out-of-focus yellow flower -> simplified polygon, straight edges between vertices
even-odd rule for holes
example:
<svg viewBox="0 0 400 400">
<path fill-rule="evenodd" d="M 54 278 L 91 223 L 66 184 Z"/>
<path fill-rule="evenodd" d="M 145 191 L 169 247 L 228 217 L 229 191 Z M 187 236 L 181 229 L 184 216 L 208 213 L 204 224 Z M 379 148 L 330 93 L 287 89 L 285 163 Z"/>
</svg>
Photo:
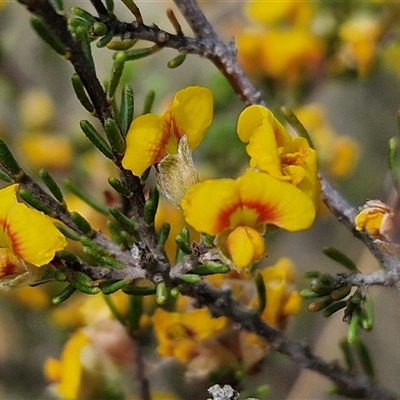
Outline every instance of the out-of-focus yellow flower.
<svg viewBox="0 0 400 400">
<path fill-rule="evenodd" d="M 48 132 L 32 131 L 21 134 L 23 135 L 17 139 L 17 144 L 18 148 L 21 153 L 21 158 L 31 169 L 38 170 L 41 168 L 52 170 L 65 170 L 70 166 L 73 158 L 73 149 L 70 141 L 66 136 L 53 132 Z"/>
<path fill-rule="evenodd" d="M 252 0 L 247 3 L 246 10 L 247 13 L 250 18 L 267 26 L 284 22 L 287 24 L 298 26 L 305 26 L 309 24 L 315 14 L 317 7 L 315 3 L 295 0 L 280 1 L 272 0 Z"/>
<path fill-rule="evenodd" d="M 15 278 L 28 272 L 26 262 L 36 267 L 40 267 L 47 264 L 52 261 L 56 252 L 65 248 L 67 244 L 65 237 L 60 233 L 54 225 L 51 219 L 39 211 L 29 208 L 24 204 L 18 202 L 16 195 L 19 186 L 15 184 L 0 190 L 0 279 L 4 280 L 1 285 L 7 286 Z M 36 277 L 31 276 L 32 280 Z"/>
<path fill-rule="evenodd" d="M 356 69 L 361 77 L 365 77 L 369 75 L 374 65 L 378 44 L 381 34 L 381 29 L 378 20 L 372 16 L 366 15 L 356 15 L 341 26 L 340 33 L 339 31 L 340 37 L 344 42 L 344 47 L 341 56 L 342 62 L 348 67 L 352 67 Z"/>
<path fill-rule="evenodd" d="M 44 369 L 46 378 L 52 383 L 53 393 L 64 399 L 77 399 L 86 400 L 104 398 L 104 391 L 107 390 L 108 397 L 125 398 L 128 385 L 124 385 L 123 365 L 131 363 L 133 359 L 132 344 L 127 332 L 118 322 L 109 320 L 97 323 L 92 329 L 78 329 L 67 341 L 63 349 L 60 360 L 51 358 L 46 361 Z"/>
<path fill-rule="evenodd" d="M 230 179 L 218 179 L 202 181 L 190 187 L 181 204 L 187 222 L 198 231 L 206 233 L 213 236 L 217 235 L 217 244 L 225 255 L 229 256 L 237 268 L 245 268 L 261 258 L 265 253 L 265 246 L 260 234 L 268 223 L 290 231 L 306 229 L 312 224 L 315 216 L 315 208 L 311 199 L 300 190 L 288 182 L 274 178 L 264 173 L 248 170 L 236 180 Z"/>
<path fill-rule="evenodd" d="M 183 312 L 168 312 L 160 308 L 158 308 L 152 317 L 153 326 L 159 343 L 157 349 L 158 354 L 164 357 L 174 357 L 183 363 L 186 363 L 196 356 L 201 342 L 212 338 L 227 327 L 228 321 L 225 317 L 211 318 L 206 308 Z"/>
<path fill-rule="evenodd" d="M 45 371 L 45 375 L 48 380 L 52 382 L 57 382 L 56 392 L 64 398 L 67 399 L 75 399 L 79 398 L 79 394 L 82 383 L 83 375 L 83 369 L 81 361 L 81 354 L 84 347 L 90 343 L 90 337 L 82 331 L 77 331 L 67 342 L 64 347 L 60 360 L 52 358 L 47 360 L 44 367 Z"/>
<path fill-rule="evenodd" d="M 286 30 L 272 29 L 264 33 L 256 32 L 243 32 L 238 35 L 237 46 L 238 44 L 238 59 L 242 66 L 250 73 L 262 74 L 281 81 L 288 85 L 296 84 L 308 74 L 313 74 L 320 66 L 325 53 L 323 42 L 318 38 L 307 30 L 300 28 L 292 28 Z"/>
<path fill-rule="evenodd" d="M 46 292 L 45 285 L 35 286 L 36 287 L 26 286 L 21 287 L 17 290 L 4 292 L 4 295 L 10 296 L 20 304 L 30 309 L 39 311 L 44 309 L 50 305 L 50 295 Z"/>
<path fill-rule="evenodd" d="M 283 126 L 279 123 L 270 110 L 262 106 L 252 105 L 243 110 L 239 117 L 237 129 L 239 137 L 243 142 L 248 143 L 246 150 L 251 158 L 250 163 L 250 167 L 259 169 L 260 171 L 265 172 L 274 177 L 291 183 L 311 198 L 315 204 L 319 204 L 320 189 L 320 185 L 318 177 L 317 158 L 316 152 L 310 147 L 305 139 L 300 137 L 292 138 Z"/>
<path fill-rule="evenodd" d="M 307 130 L 317 151 L 320 168 L 333 177 L 338 178 L 344 178 L 350 175 L 353 171 L 357 163 L 359 153 L 357 143 L 350 137 L 346 135 L 338 135 L 330 126 L 327 122 L 323 111 L 317 104 L 310 104 L 297 109 L 295 113 Z"/>
<path fill-rule="evenodd" d="M 293 289 L 293 285 L 295 273 L 295 268 L 290 260 L 286 258 L 281 258 L 274 266 L 268 267 L 261 271 L 261 274 L 265 284 L 266 288 L 267 305 L 261 317 L 272 326 L 281 329 L 285 327 L 288 317 L 299 312 L 301 307 L 302 301 L 298 292 Z M 253 304 L 258 301 L 254 298 Z"/>
<path fill-rule="evenodd" d="M 35 89 L 26 92 L 22 95 L 19 106 L 19 112 L 21 120 L 25 130 L 33 131 L 38 130 L 45 130 L 49 128 L 49 125 L 54 117 L 54 105 L 52 100 L 48 93 L 44 91 Z"/>
<path fill-rule="evenodd" d="M 169 155 L 177 154 L 179 143 L 182 137 L 186 136 L 189 149 L 192 150 L 197 147 L 211 123 L 213 115 L 213 100 L 211 92 L 207 88 L 194 86 L 183 89 L 177 92 L 171 104 L 166 112 L 161 115 L 148 114 L 140 116 L 133 120 L 126 137 L 127 145 L 126 153 L 122 161 L 122 165 L 127 169 L 132 171 L 136 176 L 141 176 L 148 167 L 161 161 L 165 156 Z"/>
</svg>

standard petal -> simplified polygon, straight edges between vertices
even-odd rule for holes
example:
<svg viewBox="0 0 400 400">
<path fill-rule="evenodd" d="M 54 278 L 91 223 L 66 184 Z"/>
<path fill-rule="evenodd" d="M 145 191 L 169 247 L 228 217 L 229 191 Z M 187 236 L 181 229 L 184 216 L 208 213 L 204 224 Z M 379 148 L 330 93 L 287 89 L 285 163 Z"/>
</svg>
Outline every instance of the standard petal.
<svg viewBox="0 0 400 400">
<path fill-rule="evenodd" d="M 297 188 L 288 182 L 276 179 L 264 173 L 247 170 L 245 174 L 238 178 L 237 182 L 242 208 L 246 208 L 251 209 L 257 213 L 257 219 L 256 224 L 272 224 L 290 231 L 295 231 L 309 228 L 313 222 L 315 217 L 315 207 L 311 199 L 305 194 Z M 245 214 L 243 223 L 237 224 L 254 226 L 247 223 Z"/>
<path fill-rule="evenodd" d="M 230 226 L 230 220 L 231 214 L 235 207 L 239 199 L 238 198 L 236 187 L 236 181 L 231 179 L 216 179 L 214 180 L 206 180 L 198 183 L 190 187 L 187 193 L 183 199 L 181 205 L 186 221 L 197 231 L 206 233 L 210 235 L 215 235 Z"/>
<path fill-rule="evenodd" d="M 4 188 L 0 190 L 0 247 L 11 249 L 11 243 L 10 238 L 7 232 L 8 230 L 7 217 L 10 210 L 17 202 L 16 193 L 19 187 L 17 184 L 13 184 Z"/>
<path fill-rule="evenodd" d="M 29 208 L 25 205 L 17 202 L 10 210 L 7 216 L 5 232 L 9 239 L 10 247 L 14 254 L 19 257 L 35 266 L 39 267 L 48 263 L 53 259 L 56 252 L 65 248 L 68 243 L 65 238 L 57 229 L 50 218 L 38 211 Z"/>
<path fill-rule="evenodd" d="M 125 169 L 130 170 L 137 176 L 141 176 L 146 169 L 150 166 L 161 160 L 166 154 L 165 146 L 169 139 L 163 133 L 164 116 L 158 116 L 151 114 L 146 114 L 134 119 L 130 127 L 126 137 L 126 152 L 122 161 L 122 164 Z"/>
<path fill-rule="evenodd" d="M 291 139 L 290 135 L 282 125 L 275 117 L 271 111 L 264 107 L 259 105 L 251 105 L 242 111 L 238 120 L 237 130 L 239 138 L 245 143 L 249 142 L 254 130 L 263 125 L 264 123 L 269 125 L 274 133 L 277 147 L 281 147 Z"/>
<path fill-rule="evenodd" d="M 193 150 L 197 146 L 203 138 L 207 129 L 211 124 L 213 117 L 213 99 L 211 91 L 205 87 L 191 86 L 177 92 L 167 114 L 175 120 L 179 134 L 178 140 L 185 134 L 188 138 L 189 149 Z"/>
</svg>

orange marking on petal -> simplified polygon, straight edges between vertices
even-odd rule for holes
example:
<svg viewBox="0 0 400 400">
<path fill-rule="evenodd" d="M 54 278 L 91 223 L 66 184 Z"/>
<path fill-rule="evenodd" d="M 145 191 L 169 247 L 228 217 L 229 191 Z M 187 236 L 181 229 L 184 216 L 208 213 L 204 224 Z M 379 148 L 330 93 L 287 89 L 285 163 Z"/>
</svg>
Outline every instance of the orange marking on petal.
<svg viewBox="0 0 400 400">
<path fill-rule="evenodd" d="M 228 208 L 224 210 L 218 215 L 216 225 L 216 231 L 220 232 L 229 227 L 233 229 L 242 224 L 240 222 L 234 226 L 230 226 L 231 224 L 231 218 L 234 213 L 237 212 L 244 214 L 246 208 L 251 210 L 255 212 L 257 216 L 255 223 L 257 225 L 271 221 L 275 221 L 278 219 L 278 215 L 277 210 L 267 204 L 256 201 L 240 201 L 233 204 Z M 247 221 L 243 220 L 242 223 L 244 225 L 248 225 Z"/>
<path fill-rule="evenodd" d="M 12 228 L 6 219 L 0 219 L 0 226 L 2 226 L 5 234 L 7 237 L 9 241 L 9 243 L 2 243 L 2 247 L 6 247 L 10 249 L 17 256 L 22 258 L 20 252 L 21 254 L 21 243 L 19 242 L 18 233 L 12 229 Z"/>
<path fill-rule="evenodd" d="M 5 253 L 1 254 L 0 255 L 0 279 L 1 279 L 8 276 L 16 274 L 18 270 L 19 265 L 11 261 L 9 254 Z"/>
<path fill-rule="evenodd" d="M 184 134 L 179 127 L 179 126 L 173 114 L 167 113 L 165 116 L 162 133 L 161 132 L 162 137 L 160 142 L 156 159 L 161 160 L 165 157 L 167 153 L 172 154 L 177 153 L 178 149 L 178 145 L 179 141 Z"/>
</svg>

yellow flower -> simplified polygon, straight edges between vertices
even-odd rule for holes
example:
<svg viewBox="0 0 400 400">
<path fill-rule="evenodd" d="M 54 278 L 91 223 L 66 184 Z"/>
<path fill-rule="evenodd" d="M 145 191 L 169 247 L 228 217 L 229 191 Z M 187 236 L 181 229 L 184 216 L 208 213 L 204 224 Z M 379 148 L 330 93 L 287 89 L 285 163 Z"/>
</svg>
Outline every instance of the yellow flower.
<svg viewBox="0 0 400 400">
<path fill-rule="evenodd" d="M 70 141 L 67 136 L 55 132 L 29 131 L 23 133 L 21 137 L 17 139 L 17 144 L 22 157 L 29 167 L 35 170 L 42 168 L 53 170 L 65 170 L 70 166 L 73 159 L 73 149 Z"/>
<path fill-rule="evenodd" d="M 159 162 L 168 154 L 177 154 L 179 143 L 182 137 L 186 135 L 189 149 L 192 150 L 197 147 L 211 123 L 212 119 L 213 100 L 211 92 L 206 88 L 194 86 L 183 89 L 177 92 L 171 104 L 166 112 L 161 115 L 148 114 L 137 117 L 132 123 L 126 137 L 127 147 L 126 153 L 122 161 L 123 167 L 132 171 L 136 176 L 141 176 L 148 167 Z"/>
<path fill-rule="evenodd" d="M 159 344 L 157 348 L 158 354 L 164 357 L 174 357 L 183 363 L 187 363 L 196 356 L 201 342 L 211 338 L 227 327 L 228 321 L 225 317 L 211 318 L 206 308 L 183 312 L 168 312 L 160 308 L 158 308 L 153 315 L 152 319 L 155 331 Z"/>
<path fill-rule="evenodd" d="M 386 236 L 392 229 L 393 221 L 396 219 L 394 211 L 386 204 L 378 200 L 369 200 L 366 204 L 362 210 L 358 214 L 355 219 L 356 229 L 360 231 L 365 230 L 372 236 Z"/>
<path fill-rule="evenodd" d="M 278 23 L 285 22 L 298 26 L 308 25 L 314 15 L 317 8 L 314 3 L 294 0 L 281 1 L 271 0 L 267 1 L 263 0 L 254 0 L 247 3 L 246 11 L 250 18 L 267 26 Z"/>
<path fill-rule="evenodd" d="M 251 158 L 250 163 L 251 168 L 257 167 L 260 171 L 265 172 L 276 178 L 287 181 L 297 187 L 311 198 L 315 204 L 319 204 L 320 186 L 318 178 L 317 159 L 316 152 L 310 147 L 305 139 L 300 137 L 292 138 L 286 130 L 268 109 L 262 106 L 252 105 L 243 110 L 239 117 L 237 130 L 240 139 L 245 143 L 249 143 L 246 148 L 247 152 Z"/>
<path fill-rule="evenodd" d="M 239 62 L 250 72 L 255 72 L 262 73 L 270 78 L 278 80 L 288 85 L 296 84 L 314 71 L 320 67 L 325 51 L 322 41 L 307 30 L 302 28 L 293 28 L 284 30 L 276 29 L 272 29 L 262 33 L 258 32 L 244 32 L 238 35 L 238 54 Z"/>
<path fill-rule="evenodd" d="M 45 375 L 50 382 L 57 382 L 57 393 L 65 399 L 78 399 L 82 384 L 83 374 L 83 367 L 81 361 L 81 354 L 85 346 L 90 345 L 90 337 L 83 331 L 79 329 L 67 342 L 62 353 L 61 360 L 51 358 L 47 360 L 44 367 L 45 371 Z"/>
<path fill-rule="evenodd" d="M 342 54 L 343 62 L 351 67 L 355 67 L 361 77 L 367 76 L 371 71 L 374 65 L 379 39 L 380 39 L 381 31 L 378 20 L 372 16 L 364 15 L 357 15 L 343 24 L 340 30 L 340 37 L 344 42 L 344 46 Z"/>
<path fill-rule="evenodd" d="M 36 267 L 40 267 L 50 262 L 54 257 L 56 251 L 61 250 L 66 247 L 67 243 L 66 239 L 55 227 L 51 219 L 39 211 L 32 209 L 21 203 L 18 203 L 16 195 L 19 186 L 15 184 L 0 190 L 0 279 L 14 275 L 18 275 L 27 271 L 24 261 Z"/>
<path fill-rule="evenodd" d="M 353 171 L 357 163 L 359 153 L 357 143 L 350 136 L 344 135 L 338 135 L 331 127 L 327 121 L 323 110 L 317 104 L 309 104 L 296 110 L 296 115 L 305 127 L 309 134 L 318 153 L 318 159 L 321 169 L 330 175 L 336 178 L 344 178 L 350 175 Z"/>
<path fill-rule="evenodd" d="M 128 386 L 123 383 L 126 379 L 122 369 L 127 365 L 131 365 L 133 358 L 132 341 L 125 329 L 119 322 L 111 320 L 102 320 L 91 328 L 79 329 L 73 333 L 64 346 L 60 359 L 49 358 L 46 362 L 44 368 L 46 378 L 52 383 L 51 388 L 55 394 L 64 399 L 72 400 L 79 399 L 84 400 L 104 398 L 105 389 L 110 398 L 127 398 L 127 392 Z"/>
<path fill-rule="evenodd" d="M 294 186 L 288 182 L 274 178 L 264 173 L 247 170 L 244 175 L 235 180 L 231 179 L 218 179 L 202 181 L 190 187 L 181 204 L 186 221 L 196 230 L 213 236 L 218 235 L 217 242 L 222 251 L 227 253 L 237 268 L 246 268 L 253 262 L 259 260 L 265 253 L 265 244 L 260 236 L 266 224 L 272 224 L 278 227 L 291 231 L 303 230 L 311 226 L 315 216 L 315 207 L 310 198 Z"/>
<path fill-rule="evenodd" d="M 300 311 L 301 303 L 301 298 L 298 292 L 292 289 L 295 272 L 295 268 L 290 260 L 286 258 L 281 258 L 274 266 L 268 267 L 261 271 L 262 276 L 266 287 L 267 305 L 261 317 L 266 320 L 271 326 L 283 329 L 287 321 L 288 316 L 298 313 Z M 252 304 L 256 303 L 255 299 Z"/>
</svg>

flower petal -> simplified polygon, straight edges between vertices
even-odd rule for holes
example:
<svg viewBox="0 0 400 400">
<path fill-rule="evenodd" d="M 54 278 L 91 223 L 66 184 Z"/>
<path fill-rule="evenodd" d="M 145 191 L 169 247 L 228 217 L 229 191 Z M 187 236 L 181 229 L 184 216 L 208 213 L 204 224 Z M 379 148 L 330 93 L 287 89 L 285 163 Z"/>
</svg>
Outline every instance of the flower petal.
<svg viewBox="0 0 400 400">
<path fill-rule="evenodd" d="M 315 206 L 310 198 L 290 183 L 276 179 L 264 173 L 247 170 L 245 174 L 236 180 L 226 179 L 207 180 L 193 185 L 183 199 L 181 205 L 187 222 L 198 231 L 207 233 L 211 235 L 215 235 L 228 228 L 233 230 L 238 226 L 249 226 L 257 229 L 264 224 L 272 224 L 290 231 L 295 231 L 308 228 L 312 223 L 315 217 Z"/>
<path fill-rule="evenodd" d="M 239 200 L 235 180 L 231 179 L 215 179 L 213 180 L 206 180 L 191 186 L 183 199 L 181 205 L 185 216 L 185 220 L 195 229 L 200 232 L 204 232 L 210 235 L 215 235 L 224 229 L 229 227 L 230 222 L 229 219 L 221 223 L 219 216 L 222 211 L 232 209 Z"/>
<path fill-rule="evenodd" d="M 264 241 L 259 232 L 258 232 L 252 228 L 245 226 L 239 226 L 230 233 L 227 239 L 226 246 L 232 260 L 235 265 L 240 269 L 248 267 L 254 262 L 259 260 L 264 256 L 266 248 L 265 247 Z"/>
<path fill-rule="evenodd" d="M 138 117 L 133 120 L 126 137 L 126 152 L 122 161 L 122 164 L 124 168 L 132 171 L 136 176 L 141 176 L 146 169 L 150 166 L 161 160 L 166 154 L 165 147 L 165 143 L 168 139 L 161 134 L 164 122 L 164 118 L 151 114 L 147 114 Z"/>
<path fill-rule="evenodd" d="M 272 176 L 282 179 L 289 179 L 282 174 L 281 163 L 274 133 L 271 126 L 268 121 L 264 121 L 261 126 L 255 129 L 249 140 L 249 143 L 246 148 L 248 154 L 251 158 L 250 167 L 258 167 L 261 171 L 269 173 Z"/>
<path fill-rule="evenodd" d="M 269 124 L 274 133 L 276 142 L 279 148 L 291 140 L 290 135 L 269 109 L 259 105 L 251 105 L 242 111 L 238 120 L 237 130 L 239 138 L 246 143 L 249 141 L 255 129 L 263 125 L 265 121 Z"/>
<path fill-rule="evenodd" d="M 244 175 L 238 178 L 237 182 L 240 200 L 242 208 L 246 206 L 257 211 L 258 215 L 257 224 L 272 224 L 290 231 L 295 231 L 309 228 L 313 222 L 315 217 L 315 207 L 312 201 L 308 196 L 288 182 L 276 179 L 267 174 L 248 170 Z"/>
<path fill-rule="evenodd" d="M 68 243 L 65 238 L 54 225 L 51 219 L 42 213 L 29 208 L 23 204 L 17 203 L 10 211 L 7 220 L 9 228 L 8 233 L 12 242 L 12 249 L 15 254 L 26 261 L 38 267 L 47 264 L 53 259 L 56 252 L 65 248 Z"/>
<path fill-rule="evenodd" d="M 55 252 L 66 247 L 67 242 L 64 236 L 58 231 L 49 217 L 38 211 L 29 208 L 25 205 L 17 202 L 16 193 L 19 185 L 12 185 L 4 189 L 0 190 L 0 247 L 6 248 L 13 251 L 14 255 L 38 267 L 48 263 L 54 258 Z"/>
<path fill-rule="evenodd" d="M 167 113 L 176 121 L 180 133 L 178 140 L 184 135 L 187 135 L 189 148 L 192 150 L 201 142 L 207 129 L 211 124 L 213 117 L 213 99 L 211 91 L 205 87 L 191 86 L 177 92 L 171 105 Z"/>
</svg>

